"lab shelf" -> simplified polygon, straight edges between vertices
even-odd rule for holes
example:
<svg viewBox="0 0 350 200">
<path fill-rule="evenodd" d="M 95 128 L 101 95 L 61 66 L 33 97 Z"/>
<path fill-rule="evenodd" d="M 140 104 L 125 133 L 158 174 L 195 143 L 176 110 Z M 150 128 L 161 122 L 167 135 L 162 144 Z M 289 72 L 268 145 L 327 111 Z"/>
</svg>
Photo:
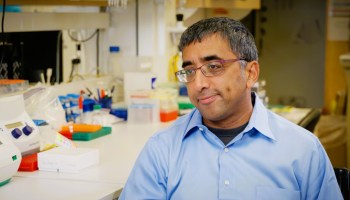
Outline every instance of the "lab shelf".
<svg viewBox="0 0 350 200">
<path fill-rule="evenodd" d="M 38 13 L 25 12 L 21 13 L 6 13 L 6 19 L 4 25 L 4 30 L 7 32 L 13 32 L 36 31 L 60 30 L 69 29 L 86 29 L 107 28 L 109 25 L 109 18 L 108 13 Z"/>
</svg>

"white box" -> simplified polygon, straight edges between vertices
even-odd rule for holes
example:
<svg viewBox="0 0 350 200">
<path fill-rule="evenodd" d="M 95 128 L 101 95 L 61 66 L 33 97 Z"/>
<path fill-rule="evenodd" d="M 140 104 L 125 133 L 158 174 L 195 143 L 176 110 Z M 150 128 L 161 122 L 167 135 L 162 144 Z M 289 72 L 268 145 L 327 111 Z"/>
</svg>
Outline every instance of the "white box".
<svg viewBox="0 0 350 200">
<path fill-rule="evenodd" d="M 155 86 L 154 86 L 156 79 L 156 78 L 155 74 L 148 72 L 126 72 L 124 75 L 124 95 L 125 101 L 128 105 L 130 102 L 130 95 L 133 91 L 142 90 L 149 90 L 154 89 Z"/>
<path fill-rule="evenodd" d="M 44 171 L 67 172 L 77 172 L 80 170 L 99 163 L 99 150 L 90 148 L 74 148 L 70 149 L 63 147 L 58 147 L 42 152 L 38 153 L 38 166 L 39 170 Z"/>
</svg>

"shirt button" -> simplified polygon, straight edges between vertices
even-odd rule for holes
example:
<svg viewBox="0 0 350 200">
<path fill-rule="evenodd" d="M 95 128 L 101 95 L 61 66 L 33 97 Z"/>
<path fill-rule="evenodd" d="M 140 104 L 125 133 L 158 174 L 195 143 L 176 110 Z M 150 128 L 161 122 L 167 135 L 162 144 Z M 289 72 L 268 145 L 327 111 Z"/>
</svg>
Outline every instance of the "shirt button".
<svg viewBox="0 0 350 200">
<path fill-rule="evenodd" d="M 200 131 L 203 131 L 203 128 L 199 128 Z"/>
<path fill-rule="evenodd" d="M 226 153 L 230 151 L 229 150 L 228 148 L 224 148 L 224 150 Z"/>
<path fill-rule="evenodd" d="M 230 184 L 229 180 L 225 180 L 224 182 L 225 186 L 228 186 Z"/>
</svg>

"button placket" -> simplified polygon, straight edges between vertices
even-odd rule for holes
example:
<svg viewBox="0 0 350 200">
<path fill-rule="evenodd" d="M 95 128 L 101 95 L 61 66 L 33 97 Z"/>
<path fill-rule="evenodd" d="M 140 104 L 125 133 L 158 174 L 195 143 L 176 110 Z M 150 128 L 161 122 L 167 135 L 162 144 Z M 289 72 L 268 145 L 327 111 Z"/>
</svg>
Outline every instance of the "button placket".
<svg viewBox="0 0 350 200">
<path fill-rule="evenodd" d="M 231 183 L 230 182 L 229 180 L 225 180 L 224 183 L 225 186 L 227 186 Z"/>
</svg>

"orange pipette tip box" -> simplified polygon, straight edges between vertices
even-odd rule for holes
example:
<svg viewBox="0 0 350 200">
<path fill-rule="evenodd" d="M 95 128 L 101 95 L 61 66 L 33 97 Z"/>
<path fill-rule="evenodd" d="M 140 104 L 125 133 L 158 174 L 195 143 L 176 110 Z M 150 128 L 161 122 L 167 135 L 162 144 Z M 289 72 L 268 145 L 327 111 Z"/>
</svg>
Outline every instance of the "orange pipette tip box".
<svg viewBox="0 0 350 200">
<path fill-rule="evenodd" d="M 71 124 L 73 125 L 69 125 L 63 126 L 60 132 L 62 134 L 64 134 L 68 132 L 70 133 L 79 132 L 95 132 L 101 129 L 102 127 L 101 125 L 85 124 Z"/>
<path fill-rule="evenodd" d="M 94 132 L 76 132 L 72 134 L 72 139 L 74 140 L 83 141 L 87 141 L 95 139 L 106 135 L 111 134 L 112 128 L 110 127 L 101 127 L 103 128 L 99 130 Z"/>
<path fill-rule="evenodd" d="M 23 157 L 22 158 L 18 171 L 34 171 L 38 170 L 38 164 L 37 153 L 33 153 L 35 154 L 27 155 Z"/>
</svg>

